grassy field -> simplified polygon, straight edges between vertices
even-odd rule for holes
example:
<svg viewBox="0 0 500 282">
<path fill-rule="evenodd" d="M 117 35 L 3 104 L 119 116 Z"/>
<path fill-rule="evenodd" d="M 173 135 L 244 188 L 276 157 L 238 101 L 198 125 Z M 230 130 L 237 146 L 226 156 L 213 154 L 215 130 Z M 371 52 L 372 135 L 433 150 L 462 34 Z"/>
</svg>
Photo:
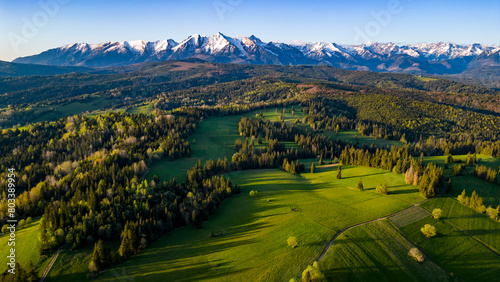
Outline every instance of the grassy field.
<svg viewBox="0 0 500 282">
<path fill-rule="evenodd" d="M 35 266 L 36 266 L 40 258 L 38 243 L 39 218 L 38 218 L 34 220 L 33 219 L 33 223 L 26 227 L 22 229 L 16 231 L 15 243 L 16 255 L 16 261 L 20 263 L 24 269 L 28 267 L 30 260 L 32 261 Z M 1 260 L 0 267 L 0 273 L 3 273 L 7 268 L 7 257 L 10 253 L 10 248 L 11 248 L 8 244 L 9 234 L 4 234 L 0 236 L 0 256 Z"/>
<path fill-rule="evenodd" d="M 261 111 L 259 110 L 240 115 L 209 118 L 200 123 L 195 132 L 188 137 L 191 144 L 192 157 L 173 160 L 163 159 L 154 163 L 145 178 L 151 180 L 155 174 L 163 180 L 169 180 L 175 177 L 179 181 L 184 181 L 186 177 L 186 172 L 200 160 L 204 163 L 208 160 L 227 157 L 229 161 L 235 152 L 234 145 L 236 139 L 244 139 L 238 135 L 238 123 L 242 117 L 246 117 L 255 118 L 255 115 Z M 262 110 L 265 119 L 275 121 L 279 121 L 279 113 L 274 109 L 269 109 L 266 111 Z M 299 148 L 296 144 L 292 142 L 286 142 L 286 148 Z M 287 113 L 287 117 L 286 121 L 292 121 L 291 114 Z M 267 144 L 264 139 L 262 146 Z"/>
<path fill-rule="evenodd" d="M 491 168 L 498 169 L 500 165 L 500 159 L 498 158 L 493 158 L 489 156 L 485 155 L 477 154 L 476 156 L 478 165 L 484 165 Z M 444 156 L 429 156 L 424 158 L 424 164 L 427 164 L 428 162 L 432 162 L 435 164 L 444 165 L 446 157 Z M 462 160 L 462 164 L 465 164 L 466 159 L 466 155 L 453 155 L 453 159 L 456 160 Z M 453 164 L 449 164 L 450 167 L 453 167 Z"/>
<path fill-rule="evenodd" d="M 242 186 L 242 193 L 224 202 L 215 215 L 205 222 L 203 230 L 195 230 L 190 227 L 180 228 L 159 239 L 144 251 L 126 262 L 104 273 L 100 280 L 111 281 L 120 273 L 120 279 L 127 279 L 133 277 L 138 281 L 168 280 L 173 281 L 193 280 L 200 281 L 254 281 L 258 280 L 273 281 L 287 281 L 291 278 L 298 277 L 305 267 L 317 258 L 333 235 L 337 232 L 352 225 L 387 215 L 410 206 L 406 200 L 400 198 L 402 194 L 393 193 L 393 196 L 384 196 L 368 191 L 362 192 L 347 188 L 354 185 L 362 175 L 370 190 L 371 184 L 387 181 L 388 185 L 394 187 L 392 192 L 403 191 L 408 188 L 398 187 L 403 175 L 386 176 L 380 170 L 351 167 L 344 170 L 344 179 L 331 181 L 330 176 L 336 174 L 336 167 L 318 168 L 318 174 L 305 173 L 301 176 L 289 174 L 279 170 L 262 170 L 235 172 L 229 175 L 232 181 Z M 300 246 L 295 249 L 288 247 L 286 241 L 289 236 L 297 236 Z M 251 190 L 258 190 L 258 196 L 252 199 L 247 193 Z M 212 230 L 221 236 L 209 237 Z"/>
<path fill-rule="evenodd" d="M 401 142 L 393 140 L 386 140 L 378 138 L 374 138 L 369 136 L 363 136 L 356 130 L 348 130 L 344 131 L 340 131 L 338 136 L 332 131 L 326 131 L 322 134 L 334 140 L 340 139 L 340 140 L 348 142 L 355 145 L 365 145 L 369 146 L 373 144 L 378 147 L 394 146 L 399 146 L 403 145 Z M 285 116 L 285 122 L 290 123 L 294 123 L 296 116 L 302 122 L 304 115 L 299 106 L 295 106 L 295 115 L 291 116 L 293 115 L 287 111 L 292 109 L 288 106 Z M 276 113 L 276 109 L 271 109 L 266 112 L 263 112 L 265 120 L 276 121 L 280 121 L 279 118 L 280 113 Z M 304 128 L 304 130 L 311 130 L 310 126 L 306 124 L 300 123 L 300 126 Z"/>
<path fill-rule="evenodd" d="M 426 218 L 401 228 L 402 232 L 414 243 L 418 246 L 433 260 L 439 263 L 439 265 L 456 276 L 462 281 L 497 281 L 500 276 L 500 257 L 477 241 L 473 238 L 447 223 L 446 220 L 436 220 L 431 217 Z M 435 226 L 437 230 L 437 235 L 430 239 L 421 234 L 420 228 L 426 224 L 430 224 Z"/>
<path fill-rule="evenodd" d="M 455 200 L 450 198 L 436 198 L 421 205 L 427 210 L 431 211 L 435 208 L 440 208 L 443 212 L 443 216 L 442 221 L 443 221 L 461 230 L 487 245 L 498 253 L 500 253 L 500 222 L 491 219 L 485 215 L 476 212 Z"/>
<path fill-rule="evenodd" d="M 64 246 L 63 249 L 52 267 L 47 277 L 47 281 L 61 282 L 72 281 L 86 281 L 87 274 L 89 273 L 89 264 L 92 258 L 93 250 L 93 246 L 89 246 L 75 251 L 71 251 L 69 246 Z M 114 250 L 119 249 L 119 242 L 106 242 L 105 244 Z M 50 260 L 51 256 L 46 261 L 46 265 Z"/>
<path fill-rule="evenodd" d="M 148 180 L 152 179 L 155 174 L 163 180 L 168 180 L 175 177 L 179 182 L 184 181 L 186 177 L 186 172 L 200 160 L 204 164 L 208 159 L 216 160 L 225 156 L 230 160 L 234 152 L 234 141 L 240 137 L 237 130 L 237 124 L 242 117 L 238 115 L 239 116 L 217 117 L 207 119 L 201 123 L 194 133 L 189 136 L 188 140 L 191 144 L 191 150 L 192 156 L 189 158 L 183 158 L 171 161 L 167 159 L 163 159 L 154 163 L 146 176 Z"/>
<path fill-rule="evenodd" d="M 324 273 L 328 281 L 440 281 L 438 282 L 451 280 L 447 272 L 431 260 L 427 259 L 421 264 L 408 255 L 409 250 L 415 246 L 409 241 L 394 227 L 386 220 L 384 220 L 357 227 L 350 230 L 340 235 L 327 252 L 325 256 L 320 263 L 320 268 Z"/>
<path fill-rule="evenodd" d="M 453 164 L 449 164 L 449 168 L 444 170 L 446 176 L 452 178 L 453 188 L 451 193 L 446 196 L 456 197 L 461 194 L 464 189 L 469 196 L 475 191 L 477 192 L 479 196 L 483 198 L 483 201 L 486 206 L 491 205 L 495 207 L 500 204 L 500 186 L 478 178 L 470 174 L 474 169 L 474 167 L 467 167 L 463 176 L 452 176 L 452 172 Z M 478 165 L 484 165 L 493 169 L 497 169 L 500 165 L 500 158 L 493 158 L 483 155 L 477 155 Z M 424 163 L 425 165 L 430 162 L 444 167 L 445 160 L 445 156 L 432 156 L 430 157 L 424 157 Z M 459 159 L 463 161 L 462 164 L 464 164 L 466 159 L 466 155 L 453 156 L 454 159 Z"/>
<path fill-rule="evenodd" d="M 163 159 L 154 163 L 145 178 L 151 180 L 155 174 L 163 180 L 169 180 L 175 177 L 179 181 L 185 180 L 187 170 L 194 166 L 199 159 L 203 164 L 210 159 L 214 160 L 226 157 L 230 160 L 234 152 L 234 143 L 236 139 L 241 138 L 238 134 L 237 129 L 237 124 L 242 117 L 247 117 L 254 118 L 261 110 L 257 110 L 241 115 L 209 118 L 199 124 L 197 129 L 188 139 L 191 143 L 192 156 L 189 158 L 183 158 L 172 161 L 167 159 Z M 358 142 L 369 145 L 373 143 L 378 146 L 393 145 L 402 145 L 399 142 L 368 137 L 358 136 Z M 292 107 L 287 108 L 285 115 L 285 122 L 289 123 L 293 123 L 296 117 L 302 120 L 303 114 L 298 106 L 295 106 L 295 116 L 288 112 Z M 355 131 L 341 132 L 338 138 L 333 132 L 326 132 L 325 134 L 335 139 L 339 138 L 343 140 L 350 141 L 354 140 Z M 280 109 L 276 113 L 276 108 L 266 110 L 262 110 L 264 116 L 264 120 L 275 121 L 279 121 Z M 299 146 L 289 141 L 286 145 L 287 148 L 296 148 Z M 305 131 L 310 129 L 309 125 L 301 124 Z"/>
<path fill-rule="evenodd" d="M 396 226 L 399 228 L 403 227 L 417 221 L 429 216 L 430 212 L 418 206 L 416 206 L 409 209 L 403 211 L 393 216 L 389 217 L 390 221 Z"/>
<path fill-rule="evenodd" d="M 415 76 L 414 78 L 421 81 L 427 82 L 431 81 L 435 81 L 439 79 L 435 78 L 427 77 Z"/>
<path fill-rule="evenodd" d="M 355 145 L 362 145 L 364 144 L 369 146 L 373 144 L 378 147 L 395 146 L 400 146 L 404 145 L 401 142 L 393 140 L 387 140 L 379 138 L 375 138 L 368 136 L 363 136 L 356 130 L 350 130 L 346 131 L 340 131 L 338 136 L 332 131 L 328 131 L 324 133 L 327 136 L 334 140 L 340 139 L 340 140 L 348 142 Z"/>
</svg>

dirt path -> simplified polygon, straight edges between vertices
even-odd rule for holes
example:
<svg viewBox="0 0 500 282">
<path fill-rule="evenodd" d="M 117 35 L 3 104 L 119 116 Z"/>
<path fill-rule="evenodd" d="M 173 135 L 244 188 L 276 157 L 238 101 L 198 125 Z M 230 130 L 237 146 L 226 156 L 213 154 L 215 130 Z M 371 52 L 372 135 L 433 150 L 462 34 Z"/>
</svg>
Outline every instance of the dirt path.
<svg viewBox="0 0 500 282">
<path fill-rule="evenodd" d="M 49 263 L 41 277 L 40 282 L 43 282 L 46 277 L 48 274 L 52 266 L 56 260 L 61 251 L 62 251 L 63 247 L 62 245 L 56 252 Z"/>
</svg>

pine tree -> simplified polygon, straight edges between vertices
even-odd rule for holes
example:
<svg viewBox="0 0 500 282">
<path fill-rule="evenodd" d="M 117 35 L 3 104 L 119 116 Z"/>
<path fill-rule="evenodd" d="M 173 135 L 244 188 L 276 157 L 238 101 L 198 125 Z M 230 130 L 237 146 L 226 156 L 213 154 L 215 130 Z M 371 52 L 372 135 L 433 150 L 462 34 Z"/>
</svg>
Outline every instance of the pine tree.
<svg viewBox="0 0 500 282">
<path fill-rule="evenodd" d="M 457 198 L 458 201 L 463 204 L 466 204 L 466 193 L 465 188 L 462 193 Z"/>
<path fill-rule="evenodd" d="M 358 183 L 357 185 L 357 189 L 360 191 L 364 191 L 363 183 L 362 182 L 362 178 L 360 178 Z"/>
</svg>

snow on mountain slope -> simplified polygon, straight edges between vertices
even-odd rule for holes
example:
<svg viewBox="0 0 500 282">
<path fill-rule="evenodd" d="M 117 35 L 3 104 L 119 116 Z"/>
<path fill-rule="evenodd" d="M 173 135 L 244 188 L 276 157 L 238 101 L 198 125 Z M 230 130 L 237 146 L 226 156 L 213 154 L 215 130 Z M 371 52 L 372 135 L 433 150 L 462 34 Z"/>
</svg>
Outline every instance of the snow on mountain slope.
<svg viewBox="0 0 500 282">
<path fill-rule="evenodd" d="M 141 40 L 117 42 L 106 42 L 95 44 L 79 43 L 71 44 L 48 50 L 37 55 L 18 58 L 12 62 L 51 65 L 109 66 L 129 64 L 152 61 L 175 60 L 190 58 L 197 58 L 215 62 L 234 63 L 291 65 L 304 64 L 313 65 L 324 64 L 351 69 L 362 69 L 378 71 L 388 71 L 430 73 L 440 73 L 444 72 L 457 73 L 463 71 L 472 60 L 476 65 L 487 61 L 491 63 L 498 56 L 489 58 L 500 51 L 500 46 L 487 46 L 479 44 L 462 45 L 442 42 L 405 45 L 400 45 L 393 43 L 371 43 L 359 45 L 339 45 L 335 43 L 325 43 L 321 42 L 298 44 L 288 44 L 276 42 L 265 42 L 254 36 L 238 38 L 231 37 L 219 33 L 211 36 L 205 36 L 197 34 L 192 35 L 178 43 L 171 39 L 152 42 Z"/>
</svg>

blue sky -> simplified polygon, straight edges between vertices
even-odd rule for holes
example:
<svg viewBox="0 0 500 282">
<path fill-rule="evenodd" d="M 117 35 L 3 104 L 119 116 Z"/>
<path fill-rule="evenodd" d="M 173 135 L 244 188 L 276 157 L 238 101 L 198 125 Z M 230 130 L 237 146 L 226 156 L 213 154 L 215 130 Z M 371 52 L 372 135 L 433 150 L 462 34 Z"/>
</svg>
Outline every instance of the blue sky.
<svg viewBox="0 0 500 282">
<path fill-rule="evenodd" d="M 147 0 L 141 1 L 117 0 L 52 0 L 22 1 L 0 0 L 0 60 L 9 61 L 17 57 L 36 54 L 48 49 L 75 42 L 96 43 L 106 41 L 118 41 L 142 39 L 152 41 L 171 38 L 179 42 L 194 33 L 209 35 L 221 32 L 229 36 L 254 35 L 266 41 L 290 42 L 294 40 L 332 42 L 343 44 L 356 44 L 370 41 L 404 43 L 434 42 L 479 43 L 490 45 L 500 45 L 500 0 L 455 1 L 405 0 L 298 1 L 240 0 L 201 0 L 161 1 Z"/>
</svg>

